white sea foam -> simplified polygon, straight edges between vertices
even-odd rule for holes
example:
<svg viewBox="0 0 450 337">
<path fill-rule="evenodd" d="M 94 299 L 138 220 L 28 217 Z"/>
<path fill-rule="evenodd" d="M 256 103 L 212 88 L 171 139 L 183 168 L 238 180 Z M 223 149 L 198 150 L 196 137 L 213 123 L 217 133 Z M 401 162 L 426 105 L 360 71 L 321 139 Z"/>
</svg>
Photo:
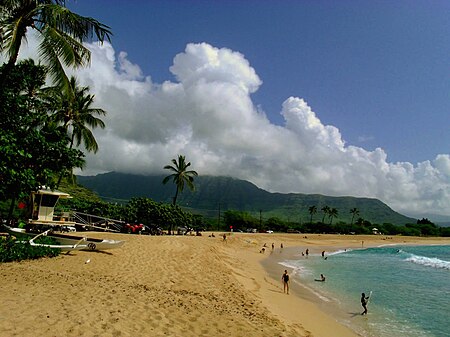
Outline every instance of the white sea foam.
<svg viewBox="0 0 450 337">
<path fill-rule="evenodd" d="M 350 252 L 351 251 L 353 250 L 351 249 L 345 249 L 343 250 L 339 250 L 327 253 L 328 256 L 336 255 Z"/>
<path fill-rule="evenodd" d="M 298 273 L 308 273 L 309 271 L 305 268 L 303 266 L 299 266 L 296 262 L 295 260 L 289 260 L 285 261 L 279 262 L 279 264 L 284 266 L 285 267 L 292 269 L 292 270 L 291 274 L 294 275 Z"/>
<path fill-rule="evenodd" d="M 436 258 L 431 258 L 422 256 L 418 256 L 410 253 L 410 257 L 406 258 L 405 261 L 410 262 L 417 264 L 435 268 L 442 269 L 450 270 L 450 262 Z"/>
</svg>

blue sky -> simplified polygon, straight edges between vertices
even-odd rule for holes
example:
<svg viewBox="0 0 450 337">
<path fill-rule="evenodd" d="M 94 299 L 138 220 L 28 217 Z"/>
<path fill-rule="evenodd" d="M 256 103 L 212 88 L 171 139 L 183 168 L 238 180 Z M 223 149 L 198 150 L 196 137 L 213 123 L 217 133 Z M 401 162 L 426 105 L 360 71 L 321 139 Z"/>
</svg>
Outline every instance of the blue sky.
<svg viewBox="0 0 450 337">
<path fill-rule="evenodd" d="M 200 175 L 229 176 L 247 180 L 271 192 L 315 193 L 336 196 L 375 197 L 401 213 L 419 218 L 428 217 L 433 220 L 450 219 L 449 201 L 450 197 L 450 114 L 450 1 L 177 1 L 132 1 L 80 0 L 68 2 L 70 8 L 81 15 L 93 17 L 110 26 L 114 34 L 111 43 L 86 43 L 92 55 L 90 67 L 67 71 L 95 95 L 95 104 L 108 112 L 104 119 L 107 128 L 93 130 L 100 148 L 96 154 L 87 154 L 85 168 L 79 174 L 89 175 L 111 171 L 139 174 L 164 174 L 164 166 L 179 155 L 184 155 Z M 28 41 L 19 54 L 21 58 L 36 57 L 36 38 L 30 30 Z"/>
<path fill-rule="evenodd" d="M 433 158 L 440 153 L 448 153 L 450 141 L 450 18 L 450 3 L 445 1 L 199 1 L 131 1 L 79 0 L 68 4 L 75 12 L 95 18 L 111 27 L 113 32 L 112 43 L 116 51 L 125 51 L 130 61 L 139 65 L 144 73 L 157 82 L 174 79 L 169 70 L 175 55 L 183 51 L 187 43 L 206 42 L 218 48 L 225 47 L 242 53 L 256 71 L 263 82 L 258 91 L 252 95 L 253 102 L 262 108 L 273 123 L 283 124 L 280 114 L 281 104 L 288 96 L 298 96 L 306 100 L 324 124 L 331 124 L 339 128 L 346 143 L 372 150 L 379 146 L 386 151 L 390 162 L 405 161 L 415 163 Z"/>
</svg>

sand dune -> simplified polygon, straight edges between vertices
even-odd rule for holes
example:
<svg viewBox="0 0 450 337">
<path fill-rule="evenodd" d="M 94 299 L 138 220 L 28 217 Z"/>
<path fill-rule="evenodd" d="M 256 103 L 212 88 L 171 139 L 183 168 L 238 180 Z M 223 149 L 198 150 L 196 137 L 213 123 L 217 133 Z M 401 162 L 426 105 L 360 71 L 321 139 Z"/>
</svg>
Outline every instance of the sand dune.
<svg viewBox="0 0 450 337">
<path fill-rule="evenodd" d="M 104 237 L 127 240 L 122 248 L 105 252 L 87 252 L 81 251 L 63 254 L 56 258 L 5 264 L 0 264 L 0 297 L 2 301 L 0 308 L 0 336 L 215 336 L 354 336 L 353 332 L 319 310 L 314 302 L 293 294 L 288 296 L 282 293 L 281 281 L 274 277 L 281 268 L 275 264 L 267 271 L 259 264 L 271 251 L 270 246 L 265 254 L 259 253 L 263 244 L 276 243 L 276 252 L 281 253 L 279 246 L 282 241 L 285 247 L 308 246 L 310 250 L 319 252 L 322 247 L 358 247 L 363 239 L 367 245 L 383 243 L 380 238 L 367 237 L 309 236 L 305 240 L 302 235 L 254 234 L 232 234 L 225 243 L 216 232 L 216 237 L 172 236 L 152 237 L 93 232 L 90 236 Z"/>
</svg>

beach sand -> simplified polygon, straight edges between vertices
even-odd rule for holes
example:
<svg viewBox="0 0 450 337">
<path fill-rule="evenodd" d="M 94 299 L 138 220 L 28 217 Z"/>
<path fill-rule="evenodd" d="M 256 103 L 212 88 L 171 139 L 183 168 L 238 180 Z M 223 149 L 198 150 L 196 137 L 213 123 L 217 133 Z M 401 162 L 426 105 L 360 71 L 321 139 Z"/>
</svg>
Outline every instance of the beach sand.
<svg viewBox="0 0 450 337">
<path fill-rule="evenodd" d="M 450 239 L 427 239 L 402 237 L 362 236 L 317 235 L 291 234 L 255 234 L 237 233 L 229 235 L 225 243 L 219 232 L 214 239 L 207 232 L 200 236 L 145 236 L 105 233 L 89 233 L 89 236 L 127 240 L 122 248 L 105 252 L 73 252 L 50 259 L 0 264 L 0 336 L 184 336 L 279 336 L 350 337 L 356 334 L 319 309 L 318 300 L 291 282 L 291 295 L 283 294 L 281 275 L 285 268 L 277 263 L 294 247 L 309 248 L 311 254 L 319 254 L 324 249 L 328 251 L 344 248 L 361 247 L 363 240 L 365 247 L 396 243 L 449 244 Z M 259 253 L 264 243 L 268 246 L 265 253 Z M 271 242 L 276 245 L 272 253 Z"/>
</svg>

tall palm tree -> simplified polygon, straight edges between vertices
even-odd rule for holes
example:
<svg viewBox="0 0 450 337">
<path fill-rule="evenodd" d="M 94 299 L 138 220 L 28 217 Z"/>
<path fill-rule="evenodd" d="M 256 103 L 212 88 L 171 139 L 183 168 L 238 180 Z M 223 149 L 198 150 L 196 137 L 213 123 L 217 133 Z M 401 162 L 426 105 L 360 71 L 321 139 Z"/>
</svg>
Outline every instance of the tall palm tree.
<svg viewBox="0 0 450 337">
<path fill-rule="evenodd" d="M 91 129 L 99 127 L 103 129 L 106 125 L 101 119 L 95 116 L 105 116 L 107 112 L 102 109 L 92 107 L 94 100 L 94 95 L 89 94 L 89 87 L 83 87 L 79 86 L 76 78 L 72 76 L 69 82 L 70 94 L 65 91 L 54 94 L 57 101 L 58 109 L 54 115 L 55 121 L 61 123 L 67 131 L 70 138 L 70 149 L 75 145 L 80 146 L 82 142 L 87 151 L 96 153 L 98 150 L 98 144 L 93 134 Z"/>
<path fill-rule="evenodd" d="M 1 0 L 0 5 L 0 52 L 5 52 L 8 57 L 8 64 L 9 68 L 16 63 L 22 41 L 26 40 L 29 27 L 37 32 L 40 39 L 39 49 L 39 55 L 48 66 L 53 80 L 58 85 L 68 85 L 68 80 L 63 68 L 63 64 L 70 67 L 86 66 L 90 61 L 90 51 L 81 42 L 91 39 L 95 36 L 99 41 L 110 40 L 111 32 L 109 27 L 90 17 L 84 17 L 74 13 L 65 7 L 65 0 Z"/>
<path fill-rule="evenodd" d="M 337 218 L 338 214 L 338 210 L 335 208 L 331 208 L 333 209 L 330 209 L 328 214 L 330 219 L 330 225 L 332 224 L 333 218 Z"/>
<path fill-rule="evenodd" d="M 350 211 L 351 215 L 352 213 L 351 225 L 353 225 L 353 223 L 355 216 L 358 216 L 360 214 L 358 209 L 356 208 L 352 208 Z"/>
<path fill-rule="evenodd" d="M 92 129 L 99 127 L 104 128 L 105 124 L 98 116 L 105 116 L 107 112 L 100 108 L 96 108 L 92 107 L 94 100 L 94 95 L 89 94 L 89 87 L 82 87 L 78 85 L 76 78 L 72 76 L 70 79 L 68 90 L 62 90 L 57 87 L 52 87 L 46 90 L 46 93 L 49 101 L 53 100 L 57 108 L 53 116 L 54 121 L 59 124 L 63 125 L 67 133 L 70 140 L 70 149 L 74 146 L 80 146 L 82 142 L 87 151 L 96 153 L 98 150 L 98 144 L 93 134 Z M 59 186 L 64 172 L 62 172 L 56 185 Z"/>
<path fill-rule="evenodd" d="M 313 215 L 317 213 L 317 207 L 315 206 L 310 206 L 308 209 L 308 210 L 310 214 L 310 222 L 312 225 L 312 221 Z"/>
<path fill-rule="evenodd" d="M 175 195 L 173 199 L 173 205 L 176 205 L 176 201 L 179 193 L 181 193 L 184 189 L 185 183 L 192 191 L 196 189 L 193 182 L 194 181 L 194 177 L 198 176 L 198 172 L 191 170 L 187 170 L 191 164 L 190 162 L 186 162 L 185 156 L 179 155 L 178 158 L 178 162 L 176 159 L 172 159 L 173 165 L 167 165 L 163 168 L 173 172 L 171 175 L 167 176 L 163 179 L 163 184 L 165 184 L 171 179 L 176 185 L 176 191 Z"/>
<path fill-rule="evenodd" d="M 325 206 L 320 209 L 324 212 L 323 213 L 322 223 L 324 223 L 325 217 L 326 216 L 328 215 L 330 211 L 330 207 L 326 205 L 327 206 Z"/>
</svg>

